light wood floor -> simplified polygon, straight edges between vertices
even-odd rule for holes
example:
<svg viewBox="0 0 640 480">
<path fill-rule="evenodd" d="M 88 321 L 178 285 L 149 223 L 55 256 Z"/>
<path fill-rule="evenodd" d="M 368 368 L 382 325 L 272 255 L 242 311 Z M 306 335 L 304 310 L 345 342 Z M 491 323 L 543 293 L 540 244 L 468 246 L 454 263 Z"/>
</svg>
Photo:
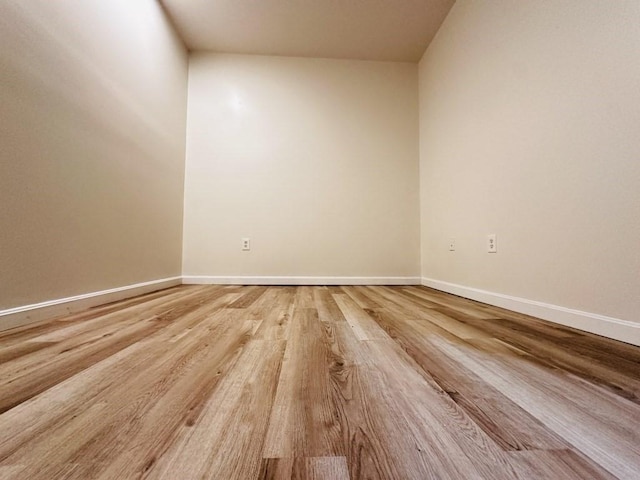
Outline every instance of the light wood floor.
<svg viewBox="0 0 640 480">
<path fill-rule="evenodd" d="M 280 287 L 182 286 L 49 321 L 0 333 L 0 479 L 221 479 L 402 479 L 565 479 L 640 478 L 640 349 L 421 287 Z"/>
</svg>

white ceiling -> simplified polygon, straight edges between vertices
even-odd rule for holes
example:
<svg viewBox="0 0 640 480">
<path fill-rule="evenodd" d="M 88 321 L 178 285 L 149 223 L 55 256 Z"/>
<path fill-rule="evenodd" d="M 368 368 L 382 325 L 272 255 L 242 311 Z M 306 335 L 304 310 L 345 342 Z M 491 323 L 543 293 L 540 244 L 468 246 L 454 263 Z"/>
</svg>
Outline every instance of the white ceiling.
<svg viewBox="0 0 640 480">
<path fill-rule="evenodd" d="M 217 52 L 394 61 L 417 62 L 437 31 L 455 0 L 161 0 L 190 50 L 208 50 Z"/>
</svg>

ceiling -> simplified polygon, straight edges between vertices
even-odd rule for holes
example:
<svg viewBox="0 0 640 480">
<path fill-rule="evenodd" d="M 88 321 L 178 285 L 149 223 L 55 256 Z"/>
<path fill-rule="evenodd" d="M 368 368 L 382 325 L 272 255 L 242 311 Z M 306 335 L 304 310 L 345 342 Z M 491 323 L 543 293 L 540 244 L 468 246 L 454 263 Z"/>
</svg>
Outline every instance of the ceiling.
<svg viewBox="0 0 640 480">
<path fill-rule="evenodd" d="M 190 50 L 206 50 L 218 52 L 391 61 L 418 62 L 455 0 L 160 0 Z"/>
</svg>

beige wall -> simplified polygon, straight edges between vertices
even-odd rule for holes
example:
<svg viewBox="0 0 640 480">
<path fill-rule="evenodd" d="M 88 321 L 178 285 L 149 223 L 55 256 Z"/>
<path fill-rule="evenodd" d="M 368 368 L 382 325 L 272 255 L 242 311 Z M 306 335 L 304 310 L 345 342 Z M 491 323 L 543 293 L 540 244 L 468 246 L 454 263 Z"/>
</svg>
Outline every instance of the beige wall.
<svg viewBox="0 0 640 480">
<path fill-rule="evenodd" d="M 417 65 L 413 64 L 233 55 L 198 54 L 191 57 L 190 63 L 183 272 L 187 275 L 227 276 L 419 276 L 419 223 Z M 251 237 L 252 251 L 241 252 L 241 237 Z"/>
<path fill-rule="evenodd" d="M 168 277 L 180 274 L 186 102 L 187 55 L 155 0 L 71 0 L 67 1 L 31 0 L 0 2 L 0 220 L 0 309 L 23 305 Z"/>
<path fill-rule="evenodd" d="M 597 0 L 491 1 L 458 0 L 420 64 L 420 122 L 422 261 L 423 276 L 444 281 L 632 321 L 640 321 L 640 4 L 635 0 L 609 2 Z M 498 234 L 498 254 L 486 254 L 485 239 L 488 233 Z M 457 251 L 448 252 L 448 238 L 456 237 Z"/>
</svg>

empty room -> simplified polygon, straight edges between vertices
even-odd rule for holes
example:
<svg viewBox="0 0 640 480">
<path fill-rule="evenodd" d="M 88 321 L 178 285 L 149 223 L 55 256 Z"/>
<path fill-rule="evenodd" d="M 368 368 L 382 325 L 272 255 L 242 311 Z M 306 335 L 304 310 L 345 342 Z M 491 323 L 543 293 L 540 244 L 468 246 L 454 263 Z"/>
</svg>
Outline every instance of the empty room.
<svg viewBox="0 0 640 480">
<path fill-rule="evenodd" d="M 0 480 L 123 479 L 195 480 L 320 479 L 582 480 L 640 478 L 640 1 L 627 0 L 0 0 Z"/>
</svg>

